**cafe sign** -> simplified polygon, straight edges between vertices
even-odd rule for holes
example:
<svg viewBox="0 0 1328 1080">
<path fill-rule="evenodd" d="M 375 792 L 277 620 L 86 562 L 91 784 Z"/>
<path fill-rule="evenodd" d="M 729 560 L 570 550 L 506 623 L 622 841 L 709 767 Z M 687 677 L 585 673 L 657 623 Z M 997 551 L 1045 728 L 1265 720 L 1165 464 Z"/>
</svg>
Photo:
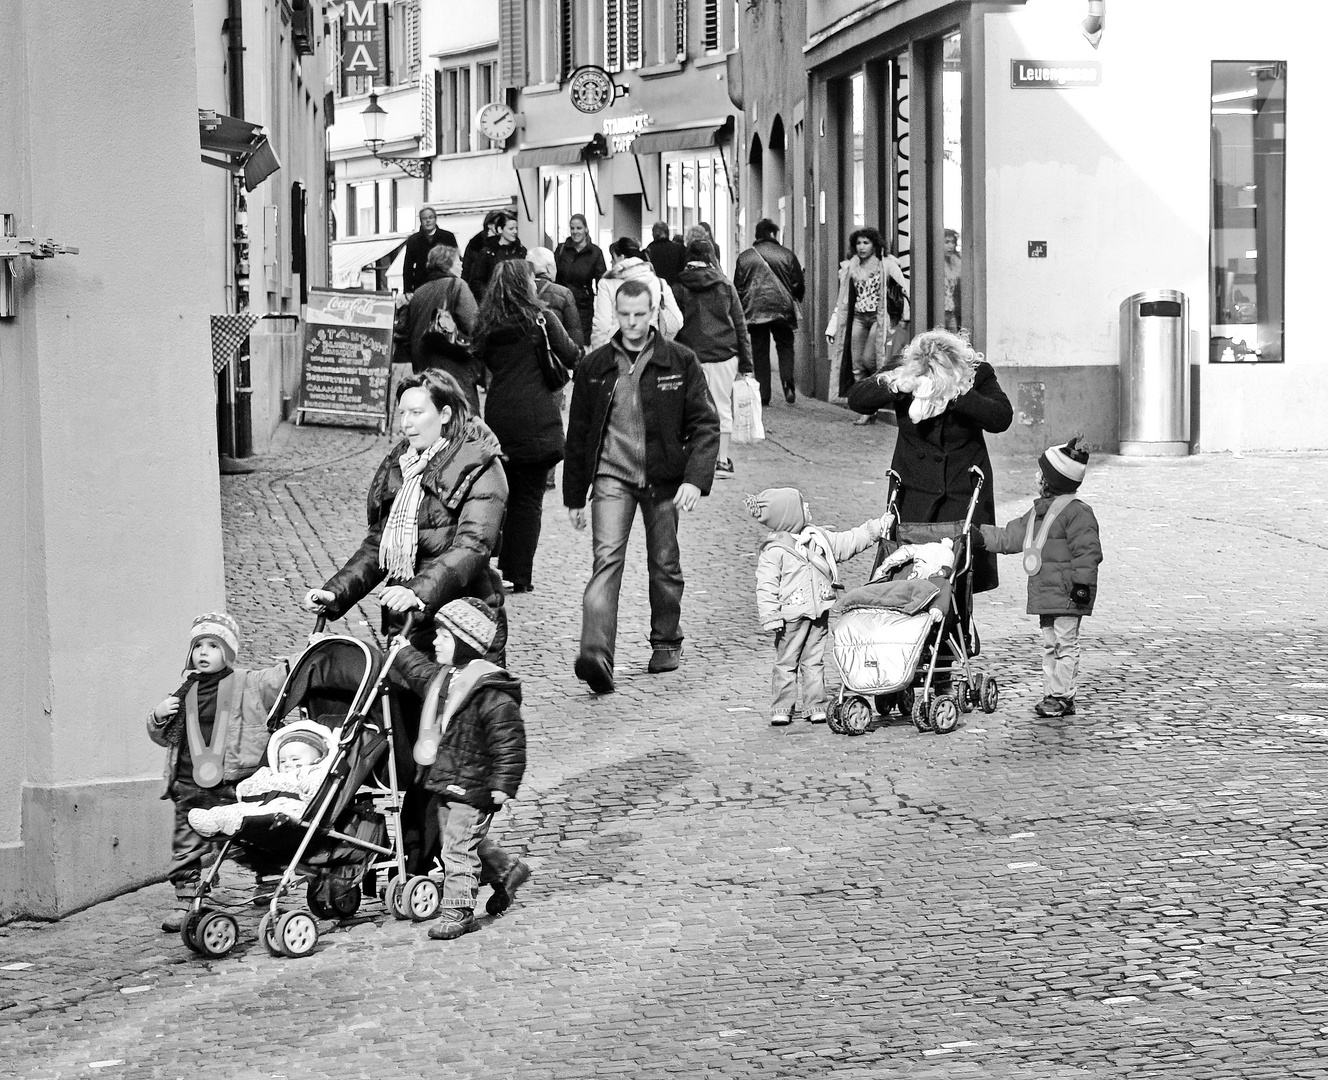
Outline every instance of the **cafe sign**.
<svg viewBox="0 0 1328 1080">
<path fill-rule="evenodd" d="M 608 118 L 603 121 L 603 131 L 613 153 L 629 153 L 637 136 L 654 126 L 653 118 L 648 114 L 643 112 L 624 117 Z"/>
<path fill-rule="evenodd" d="M 1017 89 L 1061 89 L 1095 87 L 1101 85 L 1101 63 L 1097 61 L 1061 61 L 1014 59 L 1011 63 L 1011 87 Z"/>
</svg>

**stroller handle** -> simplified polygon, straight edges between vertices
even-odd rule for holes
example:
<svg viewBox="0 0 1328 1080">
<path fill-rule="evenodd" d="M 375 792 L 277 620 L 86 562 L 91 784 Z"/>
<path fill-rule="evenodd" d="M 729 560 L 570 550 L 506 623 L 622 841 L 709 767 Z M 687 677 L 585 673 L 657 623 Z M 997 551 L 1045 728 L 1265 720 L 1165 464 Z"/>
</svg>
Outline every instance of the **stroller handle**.
<svg viewBox="0 0 1328 1080">
<path fill-rule="evenodd" d="M 418 611 L 412 610 L 407 613 L 401 629 L 397 636 L 403 640 L 408 640 L 414 631 L 416 622 L 418 621 Z"/>
<path fill-rule="evenodd" d="M 327 623 L 327 618 L 325 614 L 320 612 L 317 617 L 314 625 L 313 634 L 324 634 Z"/>
</svg>

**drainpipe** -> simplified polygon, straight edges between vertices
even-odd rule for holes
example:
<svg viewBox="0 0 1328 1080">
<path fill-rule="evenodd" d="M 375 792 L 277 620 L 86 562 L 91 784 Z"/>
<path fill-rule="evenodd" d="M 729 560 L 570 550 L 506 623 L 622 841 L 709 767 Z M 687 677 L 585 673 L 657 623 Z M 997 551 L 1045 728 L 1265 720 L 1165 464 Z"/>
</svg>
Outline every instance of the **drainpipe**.
<svg viewBox="0 0 1328 1080">
<path fill-rule="evenodd" d="M 242 0 L 228 0 L 227 34 L 228 38 L 229 111 L 232 116 L 243 120 L 245 113 L 243 67 L 243 55 L 244 51 L 243 36 Z"/>
</svg>

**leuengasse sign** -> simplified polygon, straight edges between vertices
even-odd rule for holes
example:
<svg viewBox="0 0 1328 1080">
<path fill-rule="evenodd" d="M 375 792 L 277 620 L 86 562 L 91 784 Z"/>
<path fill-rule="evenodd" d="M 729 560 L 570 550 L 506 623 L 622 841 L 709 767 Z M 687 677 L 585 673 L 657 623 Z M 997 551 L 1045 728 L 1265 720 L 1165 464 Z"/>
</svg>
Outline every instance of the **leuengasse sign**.
<svg viewBox="0 0 1328 1080">
<path fill-rule="evenodd" d="M 1011 63 L 1011 87 L 1017 89 L 1062 89 L 1096 87 L 1101 84 L 1101 63 L 1097 61 L 1058 61 L 1023 59 L 1013 59 Z"/>
</svg>

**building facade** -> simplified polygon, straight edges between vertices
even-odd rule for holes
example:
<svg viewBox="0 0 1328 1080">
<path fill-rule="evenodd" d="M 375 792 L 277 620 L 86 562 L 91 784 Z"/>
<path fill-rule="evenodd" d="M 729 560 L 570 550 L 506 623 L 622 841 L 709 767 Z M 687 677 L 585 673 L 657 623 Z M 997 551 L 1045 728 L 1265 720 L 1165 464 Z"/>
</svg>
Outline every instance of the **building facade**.
<svg viewBox="0 0 1328 1080">
<path fill-rule="evenodd" d="M 1119 441 L 1120 308 L 1130 295 L 1153 289 L 1179 290 L 1189 299 L 1190 443 L 1197 450 L 1293 449 L 1328 445 L 1328 429 L 1317 420 L 1328 394 L 1328 364 L 1307 341 L 1317 278 L 1312 266 L 1323 213 L 1311 195 L 1324 153 L 1309 128 L 1325 99 L 1324 78 L 1310 56 L 1328 14 L 1287 0 L 1274 0 L 1255 16 L 1237 0 L 1139 5 L 1107 2 L 1105 26 L 1094 25 L 1090 5 L 1054 0 L 996 3 L 931 0 L 808 0 L 803 44 L 805 105 L 809 322 L 823 324 L 834 301 L 837 265 L 853 227 L 874 224 L 890 240 L 910 277 L 915 327 L 960 324 L 995 366 L 1016 408 L 1016 423 L 997 446 L 1024 453 L 1083 429 L 1093 445 L 1114 450 Z M 754 137 L 771 140 L 769 109 L 796 107 L 788 74 L 746 65 L 742 88 L 749 160 L 756 162 Z M 810 368 L 815 391 L 830 386 L 837 362 L 818 335 Z M 761 17 L 784 11 L 791 5 L 766 3 Z M 947 230 L 956 249 L 947 269 Z"/>
</svg>

